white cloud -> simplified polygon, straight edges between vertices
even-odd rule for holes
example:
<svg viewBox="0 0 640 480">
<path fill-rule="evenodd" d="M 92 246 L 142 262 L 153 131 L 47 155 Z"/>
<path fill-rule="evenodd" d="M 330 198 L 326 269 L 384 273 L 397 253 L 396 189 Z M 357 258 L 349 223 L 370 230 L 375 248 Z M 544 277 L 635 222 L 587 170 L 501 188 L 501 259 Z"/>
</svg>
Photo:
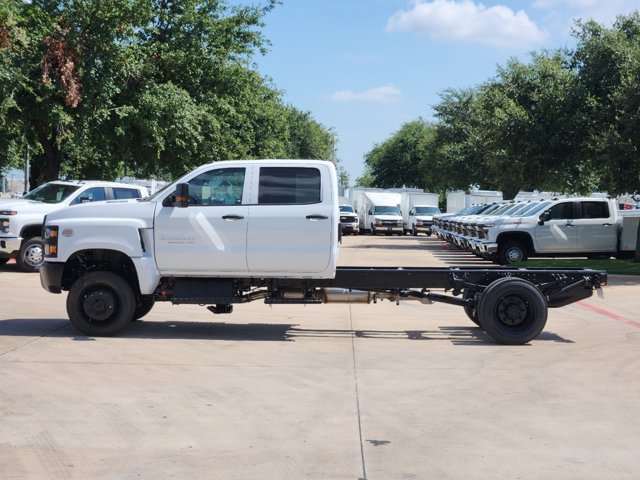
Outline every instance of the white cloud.
<svg viewBox="0 0 640 480">
<path fill-rule="evenodd" d="M 332 101 L 339 102 L 347 102 L 356 101 L 378 103 L 386 103 L 398 100 L 402 94 L 400 90 L 391 85 L 386 85 L 388 86 L 377 87 L 357 92 L 350 90 L 342 90 L 334 92 L 328 96 Z"/>
<path fill-rule="evenodd" d="M 521 10 L 515 12 L 506 6 L 498 5 L 489 7 L 471 0 L 435 0 L 431 1 L 415 0 L 411 9 L 397 12 L 388 20 L 386 30 L 390 32 L 399 31 L 413 32 L 433 38 L 452 41 L 459 40 L 477 42 L 496 47 L 521 48 L 528 48 L 546 41 L 547 33 L 542 30 Z"/>
</svg>

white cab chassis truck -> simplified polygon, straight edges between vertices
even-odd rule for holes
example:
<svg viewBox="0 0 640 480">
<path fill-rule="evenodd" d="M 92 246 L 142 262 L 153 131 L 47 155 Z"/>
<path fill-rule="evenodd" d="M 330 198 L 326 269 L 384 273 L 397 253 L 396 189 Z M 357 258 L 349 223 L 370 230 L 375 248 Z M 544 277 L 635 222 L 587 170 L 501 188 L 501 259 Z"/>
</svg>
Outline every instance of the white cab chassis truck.
<svg viewBox="0 0 640 480">
<path fill-rule="evenodd" d="M 545 270 L 541 269 L 360 267 L 336 267 L 339 244 L 339 217 L 336 170 L 331 162 L 308 160 L 253 160 L 211 163 L 195 170 L 142 202 L 116 203 L 74 207 L 48 214 L 43 231 L 46 261 L 40 269 L 41 284 L 51 293 L 68 292 L 66 306 L 71 323 L 83 334 L 94 336 L 114 335 L 149 312 L 156 301 L 206 305 L 214 313 L 231 313 L 234 304 L 260 300 L 267 304 L 320 304 L 333 302 L 368 303 L 386 299 L 397 303 L 410 300 L 429 304 L 438 301 L 463 307 L 469 318 L 498 342 L 506 344 L 524 344 L 537 337 L 544 328 L 549 307 L 559 307 L 591 296 L 594 290 L 606 284 L 607 272 L 584 269 Z"/>
</svg>

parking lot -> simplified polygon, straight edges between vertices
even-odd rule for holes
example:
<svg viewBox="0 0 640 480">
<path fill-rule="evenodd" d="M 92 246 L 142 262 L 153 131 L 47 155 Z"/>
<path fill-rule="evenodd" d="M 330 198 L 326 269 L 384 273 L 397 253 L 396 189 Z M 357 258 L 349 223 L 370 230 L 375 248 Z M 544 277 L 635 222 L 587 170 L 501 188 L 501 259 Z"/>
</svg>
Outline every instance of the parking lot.
<svg viewBox="0 0 640 480">
<path fill-rule="evenodd" d="M 48 294 L 40 287 L 38 275 L 19 272 L 13 263 L 0 268 L 0 479 L 350 479 L 638 479 L 637 452 L 640 441 L 640 306 L 638 277 L 612 277 L 604 295 L 551 311 L 545 332 L 528 346 L 498 346 L 456 306 L 414 303 L 365 305 L 267 306 L 259 302 L 236 306 L 232 315 L 213 315 L 201 307 L 158 304 L 150 314 L 114 339 L 80 336 L 67 322 L 63 295 Z M 430 237 L 345 236 L 339 264 L 357 266 L 454 266 L 491 264 Z"/>
</svg>

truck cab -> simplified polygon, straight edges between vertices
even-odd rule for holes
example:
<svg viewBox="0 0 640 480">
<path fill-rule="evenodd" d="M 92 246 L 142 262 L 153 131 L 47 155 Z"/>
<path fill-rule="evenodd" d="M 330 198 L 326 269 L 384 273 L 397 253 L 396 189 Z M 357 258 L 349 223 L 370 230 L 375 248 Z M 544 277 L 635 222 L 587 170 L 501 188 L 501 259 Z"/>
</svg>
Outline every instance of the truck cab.
<svg viewBox="0 0 640 480">
<path fill-rule="evenodd" d="M 49 292 L 67 288 L 91 265 L 109 263 L 120 274 L 127 276 L 141 295 L 151 295 L 163 277 L 209 277 L 329 278 L 334 276 L 337 262 L 339 219 L 335 167 L 329 161 L 253 160 L 218 162 L 202 166 L 139 203 L 107 203 L 92 208 L 81 206 L 47 215 L 47 244 L 45 255 L 50 285 L 44 286 Z"/>
</svg>

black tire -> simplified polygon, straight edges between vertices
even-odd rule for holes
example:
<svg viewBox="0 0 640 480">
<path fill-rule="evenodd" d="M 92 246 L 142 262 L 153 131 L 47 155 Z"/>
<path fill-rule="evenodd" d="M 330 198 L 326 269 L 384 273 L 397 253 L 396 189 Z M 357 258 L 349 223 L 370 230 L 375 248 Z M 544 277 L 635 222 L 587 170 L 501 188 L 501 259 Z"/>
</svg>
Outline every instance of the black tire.
<svg viewBox="0 0 640 480">
<path fill-rule="evenodd" d="M 139 298 L 135 308 L 132 320 L 133 321 L 137 320 L 147 315 L 152 309 L 155 303 L 154 297 L 150 295 L 144 295 Z"/>
<path fill-rule="evenodd" d="M 469 306 L 464 306 L 463 308 L 466 314 L 471 321 L 478 326 L 481 327 L 478 317 L 477 310 L 477 305 L 473 307 Z M 463 294 L 463 298 L 466 299 L 472 298 L 474 296 L 467 289 Z"/>
<path fill-rule="evenodd" d="M 66 303 L 68 315 L 73 326 L 83 334 L 91 336 L 111 336 L 121 331 L 132 321 L 136 305 L 136 300 L 132 287 L 120 276 L 111 272 L 98 271 L 85 274 L 73 284 L 69 292 Z"/>
<path fill-rule="evenodd" d="M 413 236 L 417 236 L 418 234 L 418 232 L 415 225 L 412 228 L 412 232 Z"/>
<path fill-rule="evenodd" d="M 526 261 L 528 257 L 528 252 L 525 246 L 518 242 L 513 241 L 505 243 L 500 249 L 498 256 L 498 260 L 501 265 L 506 265 L 517 262 Z"/>
<path fill-rule="evenodd" d="M 8 258 L 0 258 L 0 266 L 5 265 L 9 260 Z"/>
<path fill-rule="evenodd" d="M 33 237 L 22 242 L 16 261 L 20 269 L 26 272 L 37 272 L 44 261 L 44 244 L 41 237 Z"/>
<path fill-rule="evenodd" d="M 429 237 L 431 237 L 432 236 L 432 232 L 428 232 L 425 234 Z"/>
<path fill-rule="evenodd" d="M 536 286 L 525 280 L 509 277 L 505 277 L 492 282 L 481 294 L 477 308 L 478 319 L 482 328 L 499 343 L 510 345 L 520 345 L 525 344 L 538 336 L 542 331 L 546 323 L 548 310 L 546 299 Z"/>
<path fill-rule="evenodd" d="M 374 235 L 375 237 L 376 233 L 376 232 L 374 228 L 372 227 L 370 231 L 371 235 Z"/>
</svg>

